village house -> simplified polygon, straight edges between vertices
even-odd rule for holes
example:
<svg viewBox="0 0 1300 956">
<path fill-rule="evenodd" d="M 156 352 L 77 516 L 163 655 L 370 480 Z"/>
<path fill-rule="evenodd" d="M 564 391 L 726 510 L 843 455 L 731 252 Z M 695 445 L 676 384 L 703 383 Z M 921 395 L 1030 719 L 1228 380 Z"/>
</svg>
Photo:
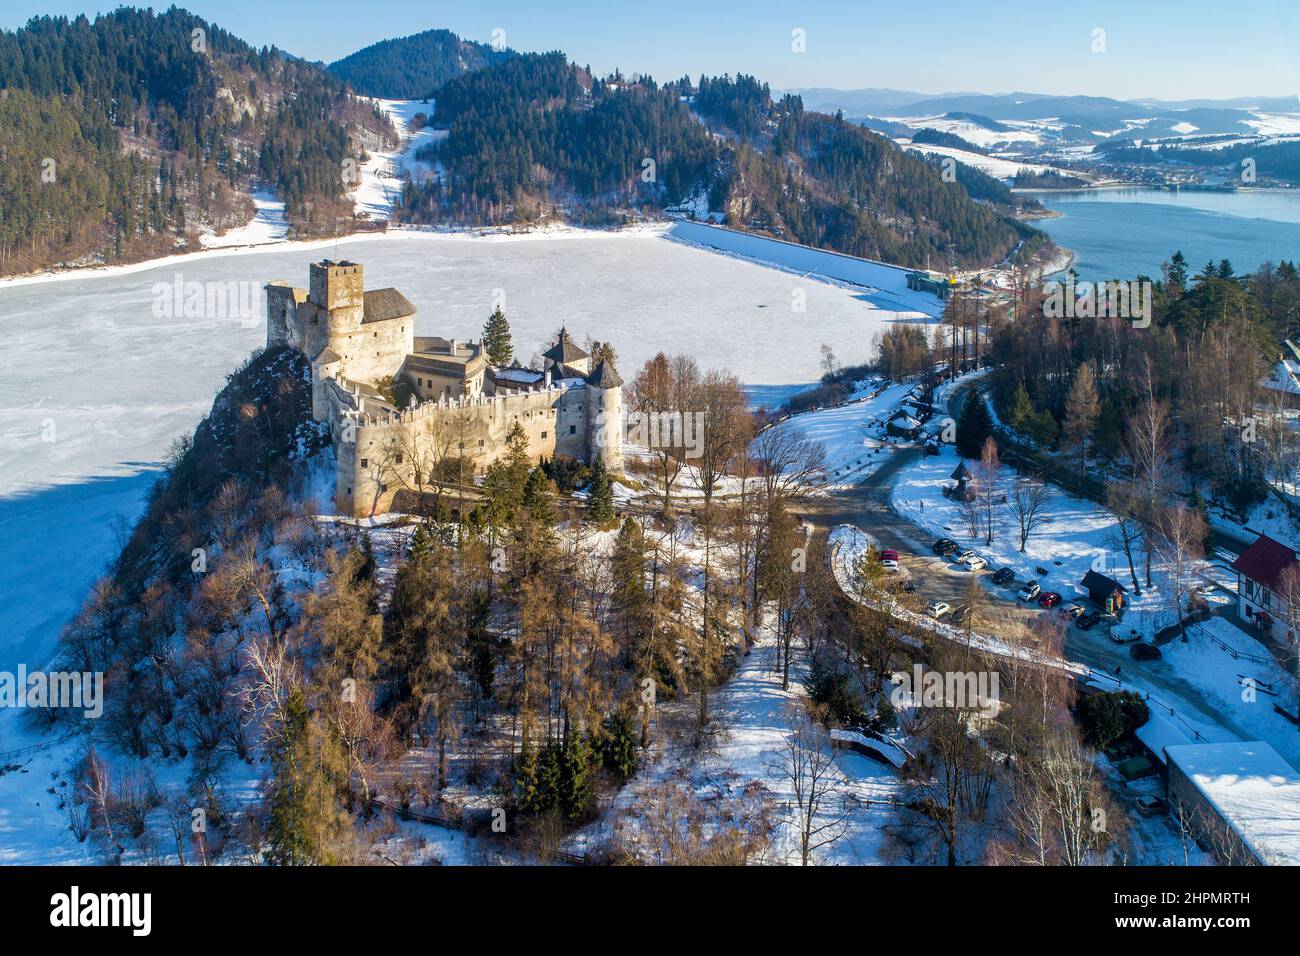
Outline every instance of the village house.
<svg viewBox="0 0 1300 956">
<path fill-rule="evenodd" d="M 1119 617 L 1124 606 L 1127 590 L 1123 585 L 1106 575 L 1090 569 L 1079 584 L 1087 591 L 1091 601 L 1105 612 Z"/>
<path fill-rule="evenodd" d="M 1296 638 L 1289 621 L 1287 601 L 1278 595 L 1286 590 L 1283 572 L 1297 564 L 1297 553 L 1289 546 L 1266 535 L 1261 535 L 1254 543 L 1239 555 L 1232 565 L 1238 576 L 1238 614 L 1243 623 L 1266 639 L 1294 642 Z"/>
</svg>

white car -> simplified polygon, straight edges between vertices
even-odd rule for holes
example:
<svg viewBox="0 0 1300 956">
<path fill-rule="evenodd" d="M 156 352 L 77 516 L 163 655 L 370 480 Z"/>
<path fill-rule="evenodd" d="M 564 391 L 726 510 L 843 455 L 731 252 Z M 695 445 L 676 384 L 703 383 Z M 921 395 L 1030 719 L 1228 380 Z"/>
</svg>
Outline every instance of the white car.
<svg viewBox="0 0 1300 956">
<path fill-rule="evenodd" d="M 1024 585 L 1017 594 L 1017 600 L 1024 602 L 1032 601 L 1038 596 L 1041 591 L 1041 587 L 1036 580 L 1031 580 Z"/>
<path fill-rule="evenodd" d="M 954 563 L 965 563 L 970 559 L 978 556 L 976 552 L 972 550 L 966 550 L 957 555 L 953 559 Z"/>
<path fill-rule="evenodd" d="M 988 563 L 986 559 L 979 555 L 972 555 L 964 560 L 964 563 L 970 571 L 975 571 L 983 569 L 987 567 Z"/>
<path fill-rule="evenodd" d="M 938 619 L 951 613 L 952 608 L 949 603 L 941 601 L 935 601 L 930 603 L 927 609 L 927 613 L 933 618 Z"/>
</svg>

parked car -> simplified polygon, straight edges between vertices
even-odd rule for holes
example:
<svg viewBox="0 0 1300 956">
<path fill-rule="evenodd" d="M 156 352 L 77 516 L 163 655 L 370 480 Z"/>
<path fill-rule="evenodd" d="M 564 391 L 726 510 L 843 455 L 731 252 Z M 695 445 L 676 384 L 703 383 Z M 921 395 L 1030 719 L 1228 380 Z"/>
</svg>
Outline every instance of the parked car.
<svg viewBox="0 0 1300 956">
<path fill-rule="evenodd" d="M 932 601 L 927 608 L 927 613 L 936 620 L 951 613 L 953 607 L 946 602 L 940 601 Z"/>
<path fill-rule="evenodd" d="M 1149 795 L 1138 797 L 1135 803 L 1135 807 L 1140 815 L 1147 816 L 1155 816 L 1166 812 L 1168 808 L 1166 802 L 1157 796 Z"/>
<path fill-rule="evenodd" d="M 888 570 L 897 570 L 899 567 L 899 555 L 897 551 L 893 549 L 882 549 L 879 554 L 880 562 L 883 567 Z"/>
<path fill-rule="evenodd" d="M 1046 609 L 1051 608 L 1061 603 L 1061 596 L 1058 592 L 1050 591 L 1041 592 L 1037 599 L 1040 606 Z"/>
<path fill-rule="evenodd" d="M 1036 580 L 1030 580 L 1022 586 L 1017 595 L 1018 600 L 1025 602 L 1032 601 L 1038 596 L 1041 591 L 1041 587 Z"/>
<path fill-rule="evenodd" d="M 951 539 L 945 538 L 940 538 L 934 543 L 933 548 L 934 553 L 941 556 L 947 556 L 956 553 L 959 549 L 958 544 Z"/>
<path fill-rule="evenodd" d="M 1004 586 L 1013 582 L 1015 578 L 1014 571 L 1008 567 L 1003 567 L 994 572 L 992 576 L 992 580 L 995 584 Z"/>
<path fill-rule="evenodd" d="M 977 554 L 966 558 L 963 562 L 970 571 L 977 571 L 986 568 L 988 564 L 987 560 L 983 557 Z"/>
<path fill-rule="evenodd" d="M 1162 653 L 1156 645 L 1143 642 L 1135 643 L 1130 646 L 1130 656 L 1136 661 L 1149 661 L 1158 659 L 1162 657 Z"/>
<path fill-rule="evenodd" d="M 1141 635 L 1135 630 L 1131 629 L 1127 632 L 1120 631 L 1112 629 L 1110 636 L 1111 640 L 1118 644 L 1125 644 L 1141 640 Z"/>
<path fill-rule="evenodd" d="M 950 622 L 954 624 L 963 624 L 971 612 L 971 604 L 962 604 L 954 608 L 950 616 Z"/>
<path fill-rule="evenodd" d="M 1085 613 L 1077 619 L 1075 623 L 1080 629 L 1085 631 L 1089 630 L 1100 621 L 1101 615 L 1098 611 L 1090 610 Z"/>
<path fill-rule="evenodd" d="M 1069 605 L 1063 605 L 1060 609 L 1061 614 L 1071 621 L 1075 621 L 1087 612 L 1087 608 L 1083 605 L 1078 603 L 1072 603 Z"/>
</svg>

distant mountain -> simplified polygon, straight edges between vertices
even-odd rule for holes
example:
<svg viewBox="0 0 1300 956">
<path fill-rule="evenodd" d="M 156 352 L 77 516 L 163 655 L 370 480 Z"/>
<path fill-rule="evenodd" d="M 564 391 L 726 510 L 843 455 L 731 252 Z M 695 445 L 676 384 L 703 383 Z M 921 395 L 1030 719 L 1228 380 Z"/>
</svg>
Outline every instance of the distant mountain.
<svg viewBox="0 0 1300 956">
<path fill-rule="evenodd" d="M 503 61 L 514 55 L 514 51 L 463 39 L 446 29 L 436 29 L 404 37 L 382 41 L 367 47 L 329 65 L 329 71 L 352 86 L 359 93 L 369 96 L 398 99 L 425 98 L 449 80 Z"/>
<path fill-rule="evenodd" d="M 345 195 L 347 162 L 396 138 L 390 122 L 348 93 L 342 81 L 313 65 L 284 55 L 274 47 L 257 50 L 213 24 L 176 7 L 161 14 L 124 7 L 96 18 L 40 17 L 14 32 L 0 31 L 0 227 L 0 275 L 74 261 L 128 261 L 193 247 L 199 231 L 246 223 L 254 213 L 247 191 L 254 181 L 275 187 L 297 237 L 330 235 L 353 228 L 353 205 Z"/>
<path fill-rule="evenodd" d="M 840 110 L 846 116 L 855 117 L 893 115 L 896 108 L 925 98 L 925 94 L 889 89 L 842 90 L 825 88 L 805 88 L 777 91 L 778 96 L 784 93 L 798 95 L 807 109 L 833 114 Z"/>
<path fill-rule="evenodd" d="M 953 112 L 977 113 L 999 120 L 1030 120 L 1066 116 L 1088 121 L 1140 119 L 1176 111 L 1205 109 L 1223 111 L 1256 110 L 1267 112 L 1300 112 L 1300 96 L 1242 97 L 1218 100 L 1210 99 L 1162 100 L 1155 98 L 1136 98 L 1124 101 L 1107 97 L 1063 96 L 1026 92 L 999 94 L 971 93 L 945 93 L 930 96 L 891 89 L 844 90 L 825 88 L 810 88 L 787 91 L 800 95 L 807 108 L 828 112 L 843 111 L 846 116 L 892 118 L 935 115 Z"/>
<path fill-rule="evenodd" d="M 1140 98 L 1128 101 L 1145 107 L 1165 110 L 1206 109 L 1251 109 L 1267 112 L 1300 112 L 1300 96 L 1290 95 L 1284 96 L 1243 97 L 1219 100 L 1211 99 L 1165 100 L 1150 98 Z"/>
<path fill-rule="evenodd" d="M 949 96 L 920 100 L 898 107 L 892 115 L 902 117 L 961 112 L 978 114 L 997 120 L 1030 120 L 1064 116 L 1085 118 L 1092 122 L 1119 122 L 1151 116 L 1151 111 L 1135 105 L 1104 97 L 1078 96 L 1050 96 L 1026 93 L 1012 93 L 1003 95 L 988 95 L 984 94 Z"/>
</svg>

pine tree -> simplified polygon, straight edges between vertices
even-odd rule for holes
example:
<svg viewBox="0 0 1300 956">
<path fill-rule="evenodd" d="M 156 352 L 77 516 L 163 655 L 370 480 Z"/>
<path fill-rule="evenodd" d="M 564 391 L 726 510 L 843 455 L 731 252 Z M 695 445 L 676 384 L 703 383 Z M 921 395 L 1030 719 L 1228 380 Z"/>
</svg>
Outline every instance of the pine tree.
<svg viewBox="0 0 1300 956">
<path fill-rule="evenodd" d="M 373 543 L 368 531 L 363 531 L 358 549 L 362 558 L 356 566 L 355 579 L 356 583 L 373 583 L 377 567 L 377 562 L 373 548 Z"/>
<path fill-rule="evenodd" d="M 638 728 L 631 714 L 625 711 L 618 711 L 605 721 L 601 752 L 603 765 L 621 781 L 625 781 L 637 773 L 639 759 L 637 750 L 638 740 Z"/>
<path fill-rule="evenodd" d="M 957 426 L 956 445 L 959 452 L 965 458 L 976 459 L 980 457 L 984 442 L 993 432 L 993 422 L 982 394 L 976 389 L 968 397 L 963 406 L 961 416 Z"/>
<path fill-rule="evenodd" d="M 598 526 L 614 520 L 613 495 L 612 481 L 602 459 L 597 457 L 592 466 L 587 511 L 587 519 Z"/>
<path fill-rule="evenodd" d="M 1035 412 L 1030 397 L 1022 381 L 1018 386 L 1014 395 L 1008 417 L 1011 428 L 1028 435 Z"/>
<path fill-rule="evenodd" d="M 522 505 L 533 519 L 543 525 L 553 525 L 556 520 L 554 496 L 550 481 L 540 467 L 531 471 L 526 482 L 522 498 Z"/>
<path fill-rule="evenodd" d="M 489 317 L 483 328 L 483 342 L 490 362 L 494 365 L 500 367 L 509 365 L 513 357 L 512 339 L 509 323 L 501 308 L 497 307 Z"/>
<path fill-rule="evenodd" d="M 560 762 L 561 774 L 559 804 L 569 821 L 580 821 L 587 813 L 591 799 L 591 783 L 590 778 L 593 754 L 586 734 L 572 731 L 564 742 Z"/>
</svg>

